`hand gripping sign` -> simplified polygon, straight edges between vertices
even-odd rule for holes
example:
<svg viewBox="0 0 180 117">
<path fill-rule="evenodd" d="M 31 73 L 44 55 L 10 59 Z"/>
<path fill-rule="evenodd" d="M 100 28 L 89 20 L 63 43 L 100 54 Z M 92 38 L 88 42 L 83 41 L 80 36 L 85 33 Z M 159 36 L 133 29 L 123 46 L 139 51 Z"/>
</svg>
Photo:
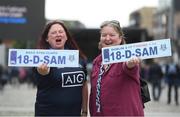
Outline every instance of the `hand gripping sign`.
<svg viewBox="0 0 180 117">
<path fill-rule="evenodd" d="M 102 48 L 102 54 L 103 64 L 115 63 L 120 62 L 128 61 L 130 58 L 135 57 L 139 57 L 141 59 L 148 59 L 153 58 L 164 57 L 171 56 L 172 54 L 171 50 L 171 46 L 170 39 L 164 39 L 160 40 L 151 41 L 136 43 L 132 44 L 128 44 L 115 46 Z"/>
<path fill-rule="evenodd" d="M 78 67 L 79 63 L 79 51 L 77 50 L 51 50 L 33 49 L 9 49 L 8 66 L 13 66 L 20 67 L 18 66 L 27 67 L 36 67 L 42 64 L 42 63 L 46 63 L 49 67 Z"/>
</svg>

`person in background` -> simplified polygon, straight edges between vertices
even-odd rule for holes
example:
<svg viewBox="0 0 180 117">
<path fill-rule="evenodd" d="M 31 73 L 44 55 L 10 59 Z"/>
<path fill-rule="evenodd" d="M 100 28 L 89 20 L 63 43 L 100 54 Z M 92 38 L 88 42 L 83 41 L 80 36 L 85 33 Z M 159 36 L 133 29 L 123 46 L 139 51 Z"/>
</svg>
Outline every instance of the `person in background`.
<svg viewBox="0 0 180 117">
<path fill-rule="evenodd" d="M 93 61 L 93 65 L 92 72 L 90 77 L 91 87 L 89 106 L 91 116 L 144 116 L 143 105 L 140 88 L 140 70 L 139 72 L 140 66 L 140 61 L 141 60 L 136 57 L 132 58 L 130 61 L 110 64 L 104 65 L 102 63 L 102 54 L 99 54 Z M 107 47 L 125 44 L 124 34 L 123 34 L 122 30 L 118 21 L 115 20 L 111 21 L 104 21 L 100 27 L 100 36 L 99 49 L 104 48 L 102 47 Z"/>
<path fill-rule="evenodd" d="M 79 65 L 79 67 L 51 67 L 51 68 L 45 63 L 34 69 L 35 79 L 36 77 L 37 83 L 37 90 L 35 106 L 35 116 L 87 116 L 88 91 L 86 75 L 87 75 L 86 64 L 86 57 L 82 52 L 78 46 L 75 41 L 71 36 L 68 30 L 65 26 L 63 22 L 56 20 L 48 23 L 45 27 L 40 38 L 37 49 L 51 49 L 53 52 L 53 49 L 57 49 L 62 50 L 66 49 L 71 50 L 79 50 L 80 54 Z"/>
<path fill-rule="evenodd" d="M 161 94 L 162 89 L 161 86 L 162 81 L 163 77 L 163 74 L 161 66 L 158 64 L 158 61 L 157 63 L 155 58 L 150 66 L 148 74 L 149 73 L 148 77 L 149 75 L 149 78 L 148 78 L 150 82 L 152 85 L 152 90 L 153 98 L 155 101 L 159 101 Z"/>
<path fill-rule="evenodd" d="M 171 63 L 170 61 L 166 66 L 166 73 L 168 88 L 168 93 L 167 98 L 168 96 L 167 104 L 170 104 L 171 102 L 172 93 L 171 92 L 173 87 L 174 89 L 174 99 L 175 103 L 178 107 L 179 103 L 178 98 L 179 93 L 178 95 L 178 89 L 180 77 L 179 75 L 180 71 L 180 69 L 178 65 L 179 64 L 174 63 L 171 59 Z"/>
<path fill-rule="evenodd" d="M 148 81 L 149 75 L 148 77 L 149 73 L 148 75 L 149 69 L 149 64 L 144 62 L 143 60 L 140 64 L 140 74 L 141 78 L 147 81 Z"/>
</svg>

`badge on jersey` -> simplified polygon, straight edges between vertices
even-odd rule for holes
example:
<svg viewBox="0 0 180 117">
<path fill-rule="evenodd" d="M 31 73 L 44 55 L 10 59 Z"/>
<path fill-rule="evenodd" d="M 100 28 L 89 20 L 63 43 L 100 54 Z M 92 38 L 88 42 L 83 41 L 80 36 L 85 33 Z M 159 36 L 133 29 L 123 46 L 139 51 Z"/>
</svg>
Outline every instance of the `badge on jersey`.
<svg viewBox="0 0 180 117">
<path fill-rule="evenodd" d="M 62 73 L 62 87 L 71 87 L 82 86 L 83 85 L 83 81 L 85 77 L 85 75 L 83 71 L 76 71 L 74 72 L 68 72 Z"/>
</svg>

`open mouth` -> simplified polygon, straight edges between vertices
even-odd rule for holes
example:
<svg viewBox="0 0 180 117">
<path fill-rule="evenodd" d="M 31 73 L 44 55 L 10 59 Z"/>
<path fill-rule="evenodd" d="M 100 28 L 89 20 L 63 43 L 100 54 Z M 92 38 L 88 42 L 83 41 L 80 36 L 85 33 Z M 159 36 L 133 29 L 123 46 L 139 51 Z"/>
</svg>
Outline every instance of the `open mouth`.
<svg viewBox="0 0 180 117">
<path fill-rule="evenodd" d="M 56 42 L 61 42 L 63 40 L 61 39 L 56 39 Z"/>
<path fill-rule="evenodd" d="M 109 41 L 110 42 L 105 42 L 106 45 L 112 45 L 113 43 Z"/>
</svg>

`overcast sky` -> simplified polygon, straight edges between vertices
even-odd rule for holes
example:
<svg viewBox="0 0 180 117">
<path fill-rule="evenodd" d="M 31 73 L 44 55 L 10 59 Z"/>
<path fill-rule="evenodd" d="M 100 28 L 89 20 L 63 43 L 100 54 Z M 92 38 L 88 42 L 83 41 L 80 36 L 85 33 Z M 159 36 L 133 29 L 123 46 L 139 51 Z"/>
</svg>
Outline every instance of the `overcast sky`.
<svg viewBox="0 0 180 117">
<path fill-rule="evenodd" d="M 97 28 L 103 21 L 108 20 L 116 20 L 120 21 L 121 26 L 127 26 L 129 22 L 129 14 L 133 11 L 141 8 L 145 6 L 157 6 L 158 4 L 158 0 L 46 0 L 46 4 L 45 15 L 47 19 L 54 19 L 73 20 L 78 20 L 82 22 L 82 23 L 86 25 L 86 27 L 93 28 Z"/>
</svg>

